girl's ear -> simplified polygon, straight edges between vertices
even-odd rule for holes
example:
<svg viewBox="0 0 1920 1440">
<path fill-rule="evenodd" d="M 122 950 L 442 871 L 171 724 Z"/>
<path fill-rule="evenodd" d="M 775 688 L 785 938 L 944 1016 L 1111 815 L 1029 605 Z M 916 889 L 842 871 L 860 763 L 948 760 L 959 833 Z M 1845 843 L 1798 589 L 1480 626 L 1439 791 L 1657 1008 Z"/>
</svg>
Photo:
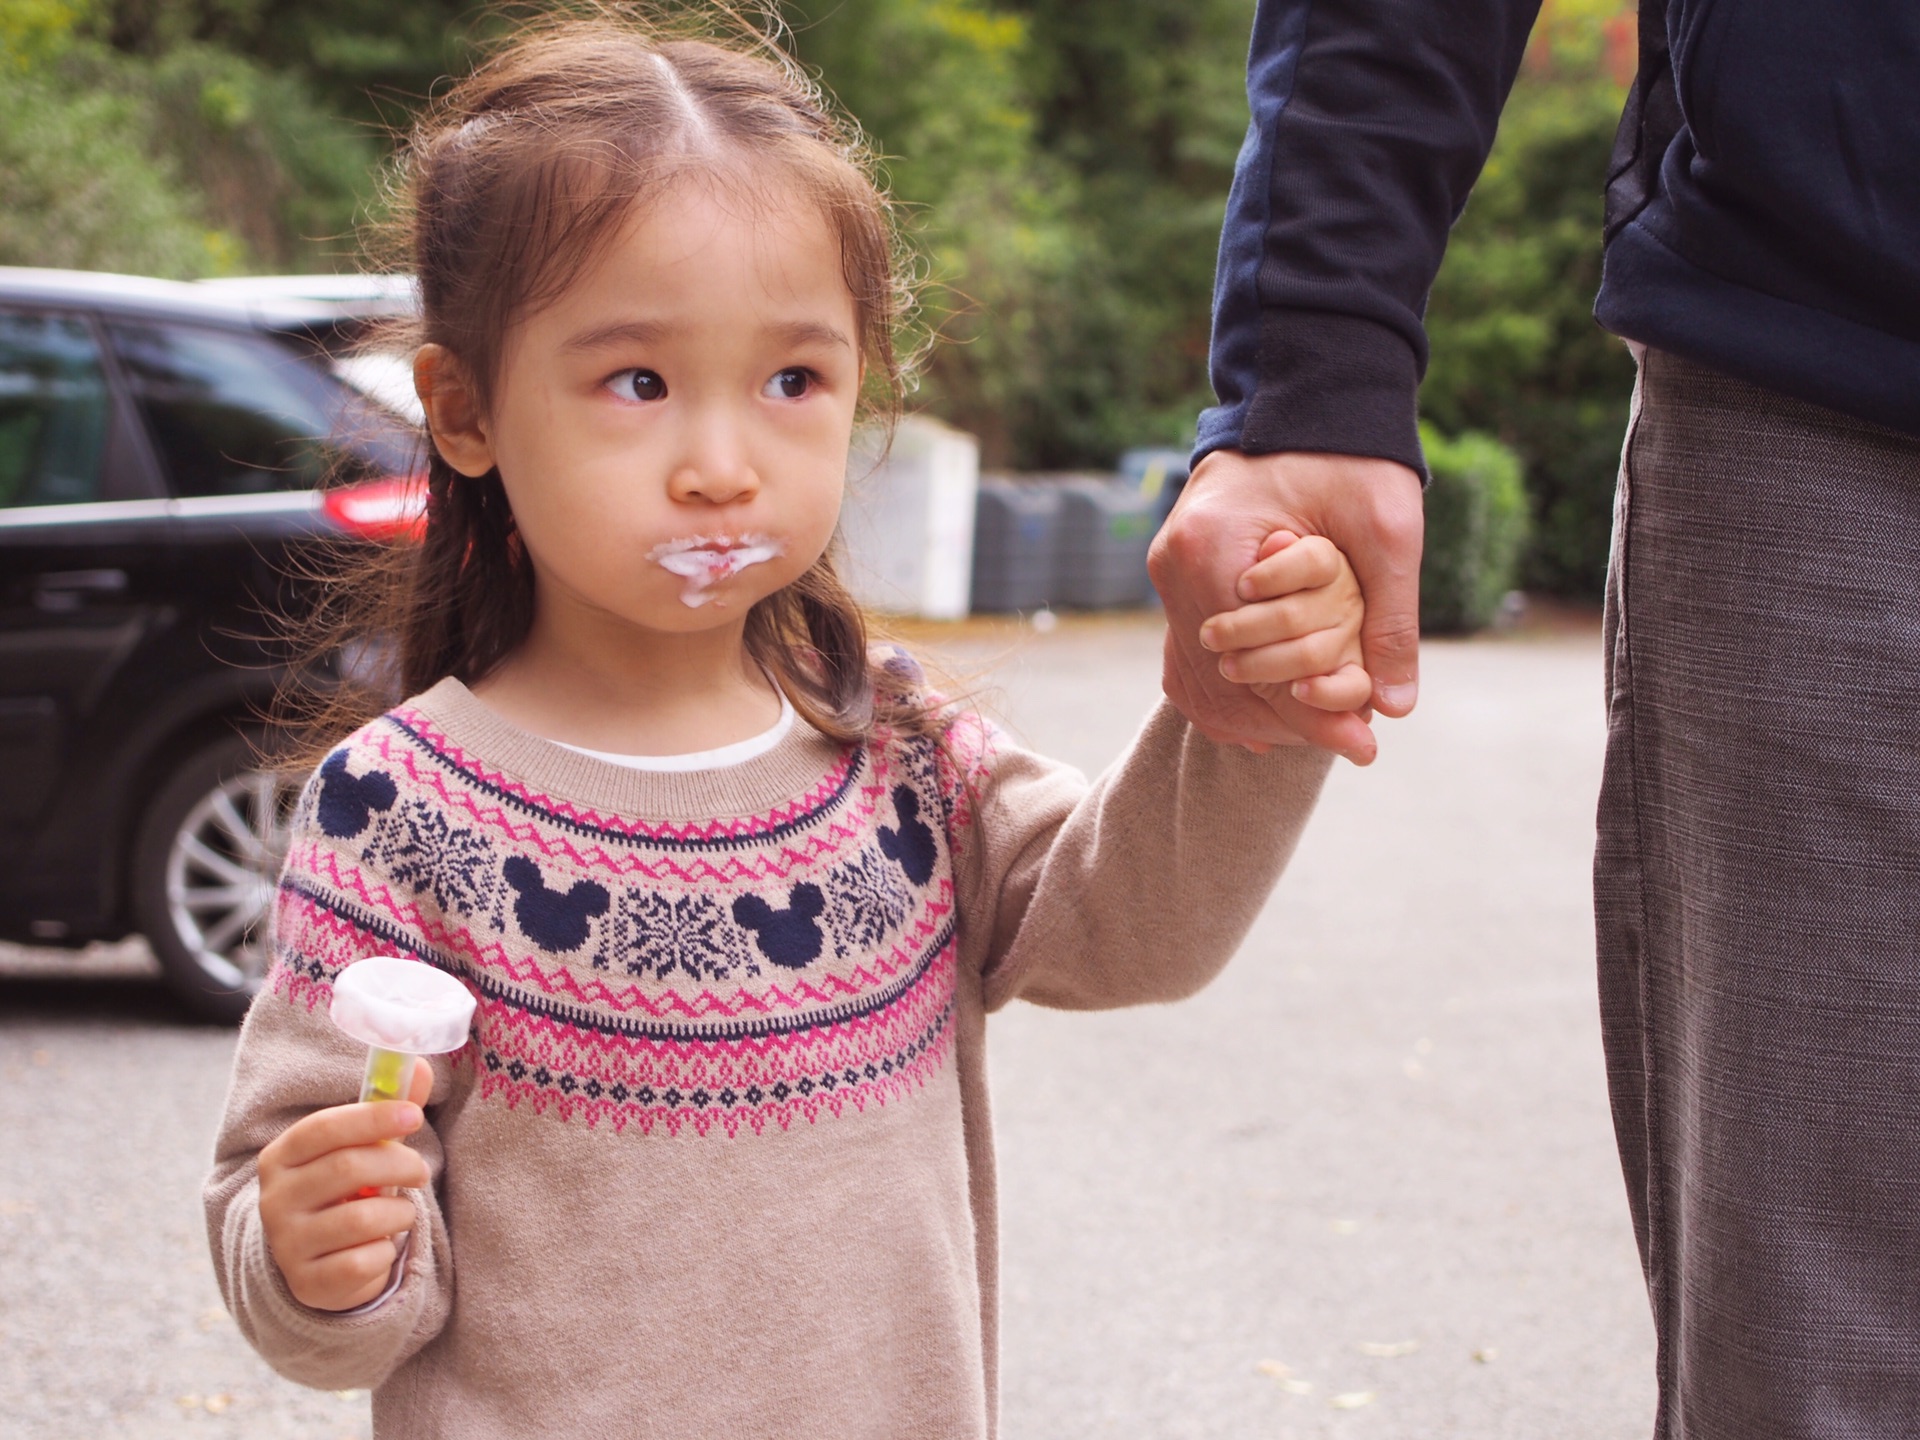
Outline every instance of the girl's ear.
<svg viewBox="0 0 1920 1440">
<path fill-rule="evenodd" d="M 427 420 L 430 437 L 441 457 L 456 471 L 474 479 L 492 471 L 496 462 L 484 414 L 464 368 L 451 351 L 435 343 L 421 346 L 414 360 L 414 384 Z"/>
</svg>

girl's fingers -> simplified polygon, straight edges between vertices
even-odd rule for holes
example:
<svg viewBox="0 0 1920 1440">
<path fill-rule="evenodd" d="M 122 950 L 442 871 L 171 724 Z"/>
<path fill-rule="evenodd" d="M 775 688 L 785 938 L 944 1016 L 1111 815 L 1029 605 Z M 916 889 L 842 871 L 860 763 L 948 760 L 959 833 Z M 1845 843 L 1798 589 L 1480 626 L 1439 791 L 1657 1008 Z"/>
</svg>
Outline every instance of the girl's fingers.
<svg viewBox="0 0 1920 1440">
<path fill-rule="evenodd" d="M 339 1204 L 303 1217 L 288 1238 L 292 1249 L 308 1263 L 411 1230 L 416 1218 L 413 1202 L 404 1196 L 375 1196 Z"/>
<path fill-rule="evenodd" d="M 1232 682 L 1246 684 L 1284 684 L 1312 677 L 1332 674 L 1353 658 L 1355 650 L 1354 637 L 1337 630 L 1322 630 L 1298 639 L 1238 651 L 1222 656 L 1219 667 L 1222 676 Z"/>
<path fill-rule="evenodd" d="M 1301 537 L 1291 530 L 1282 529 L 1270 533 L 1259 549 L 1255 560 L 1264 560 L 1286 548 Z"/>
<path fill-rule="evenodd" d="M 344 1105 L 317 1111 L 297 1121 L 261 1151 L 261 1163 L 291 1168 L 303 1166 L 333 1151 L 401 1138 L 418 1129 L 424 1118 L 420 1104 L 405 1102 L 380 1101 Z"/>
<path fill-rule="evenodd" d="M 1243 602 L 1270 599 L 1297 591 L 1318 589 L 1331 584 L 1339 578 L 1344 561 L 1337 547 L 1323 537 L 1311 536 L 1293 539 L 1282 548 L 1268 554 L 1268 547 L 1285 532 L 1277 532 L 1262 546 L 1261 557 L 1240 577 L 1236 591 Z"/>
<path fill-rule="evenodd" d="M 291 1212 L 318 1211 L 367 1190 L 421 1188 L 431 1181 L 426 1160 L 410 1147 L 394 1143 L 380 1143 L 335 1150 L 305 1165 L 273 1175 L 273 1206 Z M 263 1175 L 263 1197 L 267 1184 Z"/>
<path fill-rule="evenodd" d="M 1309 677 L 1291 683 L 1290 692 L 1294 698 L 1315 708 L 1335 713 L 1359 710 L 1371 700 L 1373 678 L 1358 663 L 1349 663 L 1331 674 Z"/>
<path fill-rule="evenodd" d="M 1299 639 L 1318 631 L 1335 630 L 1358 632 L 1358 615 L 1349 611 L 1338 594 L 1324 588 L 1288 594 L 1283 597 L 1251 603 L 1205 620 L 1199 634 L 1203 647 L 1222 654 Z"/>
<path fill-rule="evenodd" d="M 423 1109 L 430 1097 L 433 1081 L 433 1070 L 430 1062 L 425 1057 L 414 1057 L 414 1067 L 407 1094 L 407 1101 L 414 1105 Z"/>
<path fill-rule="evenodd" d="M 418 1188 L 430 1183 L 430 1171 L 424 1158 L 412 1148 L 395 1142 L 339 1150 L 302 1169 L 299 1175 L 302 1190 L 310 1188 L 317 1205 L 329 1204 L 368 1188 Z"/>
<path fill-rule="evenodd" d="M 312 1308 L 333 1311 L 348 1310 L 376 1298 L 385 1288 L 399 1253 L 390 1239 L 382 1237 L 355 1248 L 339 1251 L 283 1272 L 296 1299 Z"/>
</svg>

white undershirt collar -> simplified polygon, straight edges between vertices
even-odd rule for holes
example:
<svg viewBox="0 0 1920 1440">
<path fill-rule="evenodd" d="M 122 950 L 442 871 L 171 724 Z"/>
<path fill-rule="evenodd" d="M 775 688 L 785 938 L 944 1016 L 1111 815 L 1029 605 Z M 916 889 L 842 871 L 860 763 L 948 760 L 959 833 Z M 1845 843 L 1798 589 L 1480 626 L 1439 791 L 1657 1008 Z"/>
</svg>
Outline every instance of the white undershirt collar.
<svg viewBox="0 0 1920 1440">
<path fill-rule="evenodd" d="M 593 750 L 556 741 L 564 749 L 615 765 L 641 771 L 682 773 L 727 768 L 753 760 L 771 751 L 790 733 L 795 720 L 795 713 L 785 693 L 780 691 L 781 714 L 772 727 L 756 736 L 718 748 L 673 755 L 633 755 Z"/>
</svg>

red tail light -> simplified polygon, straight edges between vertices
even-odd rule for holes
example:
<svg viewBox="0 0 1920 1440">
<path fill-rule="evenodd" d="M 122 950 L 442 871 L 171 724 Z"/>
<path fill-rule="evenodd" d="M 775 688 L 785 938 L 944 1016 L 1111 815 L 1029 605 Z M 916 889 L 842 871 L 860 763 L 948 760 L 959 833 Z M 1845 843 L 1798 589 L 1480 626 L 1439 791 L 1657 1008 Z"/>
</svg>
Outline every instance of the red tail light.
<svg viewBox="0 0 1920 1440">
<path fill-rule="evenodd" d="M 418 541 L 425 533 L 427 488 L 425 475 L 384 478 L 324 492 L 323 511 L 345 530 L 356 537 L 378 541 Z"/>
</svg>

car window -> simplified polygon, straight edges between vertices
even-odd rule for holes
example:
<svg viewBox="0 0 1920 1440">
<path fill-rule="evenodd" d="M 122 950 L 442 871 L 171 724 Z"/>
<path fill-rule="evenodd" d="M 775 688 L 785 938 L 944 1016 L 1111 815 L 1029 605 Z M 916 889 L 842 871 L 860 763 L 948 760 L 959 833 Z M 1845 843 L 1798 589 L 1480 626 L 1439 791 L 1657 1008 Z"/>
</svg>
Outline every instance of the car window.
<svg viewBox="0 0 1920 1440">
<path fill-rule="evenodd" d="M 72 503 L 99 499 L 110 401 L 99 352 L 89 326 L 72 317 L 0 310 L 0 507 Z"/>
<path fill-rule="evenodd" d="M 108 326 L 116 355 L 127 373 L 174 493 L 185 496 L 232 495 L 316 487 L 327 479 L 337 460 L 335 445 L 347 407 L 344 387 L 288 347 L 264 336 L 181 324 L 115 321 Z"/>
</svg>

